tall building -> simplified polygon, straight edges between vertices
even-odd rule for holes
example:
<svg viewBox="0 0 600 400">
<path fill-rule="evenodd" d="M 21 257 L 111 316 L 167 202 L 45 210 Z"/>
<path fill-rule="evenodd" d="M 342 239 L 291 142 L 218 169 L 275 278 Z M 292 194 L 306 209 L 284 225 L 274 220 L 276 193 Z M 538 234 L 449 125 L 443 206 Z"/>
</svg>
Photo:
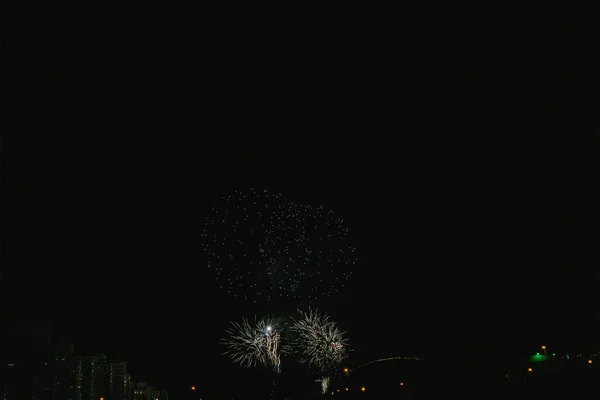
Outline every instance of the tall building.
<svg viewBox="0 0 600 400">
<path fill-rule="evenodd" d="M 46 387 L 45 399 L 58 400 L 75 400 L 77 396 L 77 373 L 78 359 L 71 354 L 59 353 L 43 364 L 47 367 L 46 376 L 49 381 Z"/>
<path fill-rule="evenodd" d="M 126 400 L 132 400 L 132 383 L 130 374 L 126 373 L 123 377 L 123 399 Z"/>
<path fill-rule="evenodd" d="M 105 372 L 106 386 L 108 389 L 108 398 L 105 400 L 130 400 L 131 392 L 131 382 L 130 375 L 127 373 L 126 362 L 121 360 L 115 360 L 113 361 L 109 361 L 105 366 Z"/>
<path fill-rule="evenodd" d="M 2 361 L 0 365 L 0 393 L 3 399 L 9 400 L 16 399 L 41 399 L 49 389 L 49 379 L 48 366 L 44 364 L 52 354 L 52 338 L 46 326 L 42 324 L 34 324 L 27 321 L 15 323 L 13 332 L 7 329 L 7 335 L 0 343 L 0 357 Z"/>
<path fill-rule="evenodd" d="M 106 366 L 107 360 L 105 355 L 96 355 L 98 356 L 79 357 L 77 361 L 76 376 L 76 400 L 97 400 L 107 397 L 107 389 L 105 384 L 106 380 Z"/>
<path fill-rule="evenodd" d="M 34 400 L 75 400 L 76 388 L 76 360 L 73 356 L 73 345 L 66 343 L 57 343 L 50 340 L 52 336 L 48 335 L 45 343 L 40 343 L 40 341 L 31 348 L 17 346 L 17 351 L 6 351 L 2 354 L 7 362 L 0 371 L 0 399 L 5 400 L 21 399 Z"/>
<path fill-rule="evenodd" d="M 46 381 L 44 399 L 59 400 L 63 399 L 68 400 L 76 400 L 76 381 L 77 359 L 73 354 L 74 349 L 72 343 L 62 342 L 53 344 L 52 349 L 53 353 L 44 362 L 44 380 Z"/>
</svg>

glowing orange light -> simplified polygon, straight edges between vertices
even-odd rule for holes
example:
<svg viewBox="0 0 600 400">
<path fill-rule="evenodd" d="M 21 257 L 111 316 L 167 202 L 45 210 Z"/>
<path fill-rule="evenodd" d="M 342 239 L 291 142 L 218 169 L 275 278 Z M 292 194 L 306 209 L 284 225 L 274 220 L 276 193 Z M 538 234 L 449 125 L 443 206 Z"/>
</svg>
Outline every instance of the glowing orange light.
<svg viewBox="0 0 600 400">
<path fill-rule="evenodd" d="M 348 373 L 346 372 L 348 372 L 348 368 L 344 368 L 344 372 Z"/>
<path fill-rule="evenodd" d="M 528 368 L 528 372 L 532 372 L 532 368 L 530 368 L 532 367 Z"/>
<path fill-rule="evenodd" d="M 348 389 L 350 388 L 345 388 L 346 391 L 350 390 Z"/>
<path fill-rule="evenodd" d="M 331 392 L 331 395 L 334 395 L 334 392 Z"/>
<path fill-rule="evenodd" d="M 405 384 L 402 382 L 400 382 L 400 386 L 403 386 Z"/>
<path fill-rule="evenodd" d="M 194 391 L 196 390 L 196 387 L 195 386 L 191 386 L 191 390 Z"/>
<path fill-rule="evenodd" d="M 364 391 L 362 392 L 366 391 L 366 389 L 363 385 L 363 387 L 361 387 L 361 391 Z"/>
<path fill-rule="evenodd" d="M 588 364 L 592 364 L 592 360 L 590 358 L 588 361 Z"/>
<path fill-rule="evenodd" d="M 546 348 L 545 344 L 544 346 L 543 344 L 541 347 L 542 350 L 545 350 Z"/>
</svg>

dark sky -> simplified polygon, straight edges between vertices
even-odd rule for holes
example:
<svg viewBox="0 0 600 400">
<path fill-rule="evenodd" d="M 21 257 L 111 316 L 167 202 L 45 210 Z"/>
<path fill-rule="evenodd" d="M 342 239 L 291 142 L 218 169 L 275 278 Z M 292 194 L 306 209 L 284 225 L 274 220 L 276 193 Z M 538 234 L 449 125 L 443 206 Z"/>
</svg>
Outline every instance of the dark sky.
<svg viewBox="0 0 600 400">
<path fill-rule="evenodd" d="M 483 351 L 521 351 L 542 342 L 557 346 L 594 337 L 589 324 L 598 318 L 597 230 L 591 229 L 598 216 L 581 187 L 594 184 L 583 177 L 595 163 L 565 144 L 566 137 L 581 127 L 583 110 L 569 100 L 574 92 L 567 72 L 544 61 L 548 49 L 490 39 L 487 43 L 419 32 L 378 34 L 263 34 L 250 31 L 206 34 L 185 28 L 135 37 L 99 35 L 44 45 L 28 68 L 32 78 L 19 97 L 40 136 L 28 143 L 22 203 L 28 207 L 16 235 L 26 243 L 18 252 L 18 268 L 5 272 L 2 283 L 16 300 L 18 319 L 50 320 L 84 352 L 100 351 L 128 360 L 133 378 L 173 388 L 200 377 L 208 381 L 229 370 L 217 342 L 230 319 L 265 311 L 231 301 L 209 282 L 199 242 L 202 219 L 216 198 L 234 189 L 265 187 L 302 202 L 327 205 L 346 218 L 361 256 L 350 291 L 324 305 L 350 333 L 357 361 L 404 354 L 477 354 Z"/>
</svg>

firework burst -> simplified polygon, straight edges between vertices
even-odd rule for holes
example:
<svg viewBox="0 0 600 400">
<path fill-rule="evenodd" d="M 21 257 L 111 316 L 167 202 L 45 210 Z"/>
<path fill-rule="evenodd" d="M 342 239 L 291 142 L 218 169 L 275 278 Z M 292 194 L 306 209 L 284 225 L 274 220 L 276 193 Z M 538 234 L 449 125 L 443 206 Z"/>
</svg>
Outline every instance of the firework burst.
<svg viewBox="0 0 600 400">
<path fill-rule="evenodd" d="M 282 341 L 281 331 L 283 327 L 279 321 L 275 319 L 263 319 L 250 323 L 247 319 L 243 319 L 241 323 L 231 322 L 231 328 L 226 331 L 227 336 L 222 343 L 228 347 L 225 353 L 235 363 L 247 368 L 254 367 L 258 365 L 264 365 L 278 373 L 280 372 L 281 364 L 281 354 L 286 352 L 285 345 Z"/>
<path fill-rule="evenodd" d="M 226 332 L 226 337 L 221 342 L 227 346 L 226 355 L 235 363 L 243 367 L 254 367 L 262 364 L 273 371 L 273 392 L 281 369 L 281 356 L 294 354 L 300 362 L 304 363 L 317 370 L 321 377 L 319 380 L 322 392 L 326 393 L 331 384 L 331 379 L 337 371 L 342 361 L 346 358 L 348 350 L 348 341 L 336 323 L 330 320 L 329 316 L 312 310 L 305 312 L 298 310 L 300 316 L 296 319 L 292 318 L 289 324 L 273 318 L 250 321 L 244 319 L 240 322 L 231 322 L 231 326 Z"/>
<path fill-rule="evenodd" d="M 251 189 L 247 191 L 237 191 L 221 199 L 207 214 L 201 234 L 201 243 L 206 256 L 207 266 L 222 289 L 235 298 L 250 302 L 277 301 L 301 301 L 311 303 L 323 298 L 336 295 L 348 284 L 353 268 L 357 261 L 357 248 L 352 245 L 349 229 L 343 219 L 333 211 L 324 207 L 301 204 L 286 200 L 282 195 L 264 190 Z"/>
<path fill-rule="evenodd" d="M 302 361 L 307 363 L 311 366 L 317 368 L 323 373 L 331 373 L 336 371 L 341 363 L 347 357 L 347 348 L 348 340 L 344 337 L 345 333 L 341 331 L 336 323 L 330 320 L 328 315 L 319 313 L 318 311 L 309 310 L 308 312 L 299 311 L 300 317 L 291 324 L 291 331 L 294 335 L 293 344 L 296 353 Z"/>
</svg>

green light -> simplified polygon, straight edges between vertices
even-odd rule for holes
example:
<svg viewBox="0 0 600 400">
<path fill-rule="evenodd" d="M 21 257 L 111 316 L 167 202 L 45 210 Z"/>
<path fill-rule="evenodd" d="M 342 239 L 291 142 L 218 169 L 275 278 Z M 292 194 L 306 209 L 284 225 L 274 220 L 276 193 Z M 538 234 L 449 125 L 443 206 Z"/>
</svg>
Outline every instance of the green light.
<svg viewBox="0 0 600 400">
<path fill-rule="evenodd" d="M 545 355 L 540 355 L 539 353 L 537 354 L 532 356 L 528 359 L 532 362 L 541 362 L 546 361 L 548 357 Z"/>
</svg>

